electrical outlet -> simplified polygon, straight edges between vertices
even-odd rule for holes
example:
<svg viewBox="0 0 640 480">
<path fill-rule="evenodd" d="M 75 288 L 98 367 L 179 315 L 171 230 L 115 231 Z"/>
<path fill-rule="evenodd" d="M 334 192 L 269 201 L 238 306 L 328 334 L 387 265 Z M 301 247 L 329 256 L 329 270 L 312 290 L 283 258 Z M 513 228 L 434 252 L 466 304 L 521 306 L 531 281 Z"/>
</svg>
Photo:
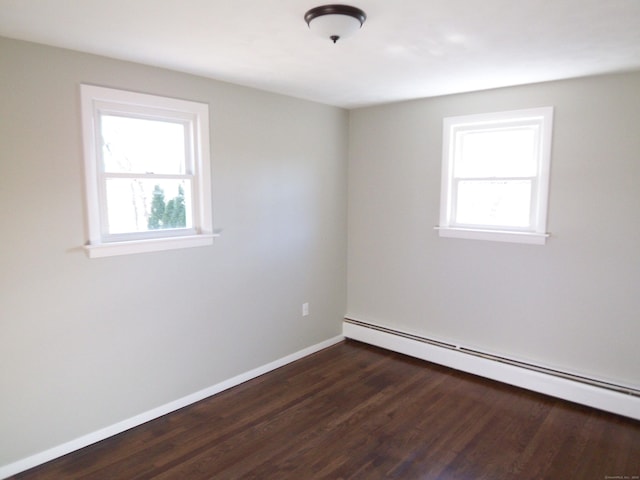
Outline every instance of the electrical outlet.
<svg viewBox="0 0 640 480">
<path fill-rule="evenodd" d="M 302 316 L 308 316 L 309 314 L 309 303 L 303 303 L 302 306 Z"/>
</svg>

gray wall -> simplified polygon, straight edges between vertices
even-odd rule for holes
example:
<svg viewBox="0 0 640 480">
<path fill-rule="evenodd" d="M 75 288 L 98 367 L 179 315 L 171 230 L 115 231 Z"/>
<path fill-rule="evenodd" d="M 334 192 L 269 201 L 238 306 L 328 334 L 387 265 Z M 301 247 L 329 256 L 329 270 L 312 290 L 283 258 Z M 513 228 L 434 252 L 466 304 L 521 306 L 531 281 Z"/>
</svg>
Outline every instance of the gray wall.
<svg viewBox="0 0 640 480">
<path fill-rule="evenodd" d="M 640 133 L 640 72 L 557 82 L 399 103 L 355 110 L 350 115 L 348 313 L 353 318 L 575 372 L 640 387 L 640 318 Z M 443 117 L 550 105 L 555 107 L 548 227 L 551 236 L 546 246 L 537 246 L 442 238 L 433 229 L 439 218 L 439 205 Z"/>
<path fill-rule="evenodd" d="M 0 38 L 0 431 L 0 465 L 7 464 L 167 403 L 340 334 L 346 303 L 346 210 L 348 113 L 343 110 L 174 72 Z M 214 226 L 224 231 L 211 247 L 88 260 L 81 248 L 85 241 L 81 124 L 79 114 L 79 84 L 83 82 L 205 102 L 210 104 Z M 301 318 L 301 303 L 310 302 L 311 316 Z"/>
</svg>

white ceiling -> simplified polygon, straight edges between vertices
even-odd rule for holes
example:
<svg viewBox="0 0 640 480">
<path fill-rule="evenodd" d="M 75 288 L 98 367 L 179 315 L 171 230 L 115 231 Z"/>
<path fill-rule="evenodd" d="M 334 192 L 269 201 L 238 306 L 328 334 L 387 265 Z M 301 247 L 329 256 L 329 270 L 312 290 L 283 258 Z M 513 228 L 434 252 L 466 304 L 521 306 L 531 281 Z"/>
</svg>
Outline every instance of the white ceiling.
<svg viewBox="0 0 640 480">
<path fill-rule="evenodd" d="M 83 51 L 187 72 L 347 108 L 424 97 L 597 74 L 640 69 L 640 0 L 349 0 L 345 2 L 363 9 L 369 17 L 359 33 L 336 44 L 312 35 L 302 17 L 306 10 L 324 3 L 312 0 L 0 0 L 0 35 Z"/>
</svg>

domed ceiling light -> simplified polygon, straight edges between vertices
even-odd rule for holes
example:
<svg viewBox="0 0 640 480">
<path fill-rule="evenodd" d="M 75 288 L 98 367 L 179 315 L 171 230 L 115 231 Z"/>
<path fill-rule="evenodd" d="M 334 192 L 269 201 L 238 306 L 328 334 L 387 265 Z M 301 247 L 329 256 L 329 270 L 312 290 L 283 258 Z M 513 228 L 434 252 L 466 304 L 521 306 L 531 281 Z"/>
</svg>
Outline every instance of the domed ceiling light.
<svg viewBox="0 0 640 480">
<path fill-rule="evenodd" d="M 346 5 L 337 5 L 326 5 L 313 8 L 306 12 L 304 18 L 310 29 L 315 33 L 323 37 L 332 40 L 334 44 L 340 39 L 348 37 L 360 29 L 366 19 L 365 12 L 355 7 Z"/>
</svg>

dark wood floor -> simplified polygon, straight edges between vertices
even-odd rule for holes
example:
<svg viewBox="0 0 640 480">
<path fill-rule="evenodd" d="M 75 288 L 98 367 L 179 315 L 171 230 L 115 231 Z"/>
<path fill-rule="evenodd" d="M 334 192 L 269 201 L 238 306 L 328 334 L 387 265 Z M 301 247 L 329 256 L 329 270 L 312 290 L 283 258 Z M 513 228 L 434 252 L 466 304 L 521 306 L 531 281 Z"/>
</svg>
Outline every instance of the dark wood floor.
<svg viewBox="0 0 640 480">
<path fill-rule="evenodd" d="M 640 422 L 525 391 L 352 341 L 347 341 L 181 410 L 14 477 L 18 479 L 254 479 L 457 479 L 573 479 L 640 478 Z"/>
</svg>

